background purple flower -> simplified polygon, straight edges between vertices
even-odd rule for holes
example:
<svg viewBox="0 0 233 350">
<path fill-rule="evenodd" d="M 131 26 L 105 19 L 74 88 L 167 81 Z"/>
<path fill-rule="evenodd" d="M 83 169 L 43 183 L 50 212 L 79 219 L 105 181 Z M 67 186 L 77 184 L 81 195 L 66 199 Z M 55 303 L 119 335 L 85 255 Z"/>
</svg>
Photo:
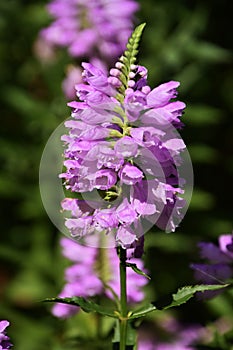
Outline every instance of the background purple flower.
<svg viewBox="0 0 233 350">
<path fill-rule="evenodd" d="M 0 350 L 6 350 L 11 348 L 12 346 L 11 342 L 10 344 L 10 339 L 6 334 L 6 328 L 10 325 L 9 321 L 5 320 L 1 320 L 3 321 L 0 321 Z"/>
<path fill-rule="evenodd" d="M 206 336 L 204 327 L 198 324 L 182 324 L 169 315 L 167 319 L 161 319 L 158 328 L 154 329 L 153 325 L 144 329 L 143 323 L 141 329 L 139 327 L 139 335 L 138 350 L 192 350 L 196 349 L 194 343 L 199 342 Z M 157 335 L 160 334 L 160 336 Z"/>
<path fill-rule="evenodd" d="M 199 242 L 198 246 L 200 250 L 200 257 L 205 261 L 202 263 L 194 263 L 190 265 L 194 271 L 194 275 L 197 280 L 202 283 L 207 284 L 224 284 L 229 279 L 233 277 L 233 255 L 232 251 L 233 243 L 233 234 L 224 234 L 219 237 L 219 242 L 218 246 L 212 243 L 206 242 Z M 208 291 L 203 293 L 204 298 L 210 298 L 215 296 L 221 293 L 224 289 L 216 291 Z"/>
<path fill-rule="evenodd" d="M 72 263 L 65 271 L 65 284 L 59 296 L 60 297 L 67 297 L 80 296 L 84 297 L 103 296 L 113 299 L 113 295 L 110 289 L 106 285 L 110 286 L 119 297 L 120 295 L 120 283 L 118 257 L 115 249 L 94 248 L 81 245 L 67 238 L 62 238 L 61 240 L 62 254 Z M 142 301 L 144 297 L 143 286 L 145 286 L 148 281 L 146 277 L 136 274 L 131 268 L 127 268 L 127 293 L 129 303 L 134 303 Z M 60 303 L 56 303 L 52 309 L 52 313 L 58 317 L 69 317 L 80 310 L 76 307 Z M 131 258 L 132 250 L 128 250 L 128 258 L 130 259 L 130 263 L 136 263 L 139 269 L 144 269 L 143 262 L 139 259 L 135 258 Z"/>
<path fill-rule="evenodd" d="M 122 54 L 133 26 L 134 13 L 138 10 L 139 6 L 137 2 L 132 0 L 121 0 L 117 1 L 113 0 L 108 1 L 100 0 L 52 0 L 47 7 L 48 11 L 54 20 L 50 26 L 41 31 L 41 36 L 52 45 L 56 46 L 67 47 L 69 54 L 74 57 L 84 57 L 88 58 L 99 57 L 105 61 L 109 61 Z"/>
</svg>

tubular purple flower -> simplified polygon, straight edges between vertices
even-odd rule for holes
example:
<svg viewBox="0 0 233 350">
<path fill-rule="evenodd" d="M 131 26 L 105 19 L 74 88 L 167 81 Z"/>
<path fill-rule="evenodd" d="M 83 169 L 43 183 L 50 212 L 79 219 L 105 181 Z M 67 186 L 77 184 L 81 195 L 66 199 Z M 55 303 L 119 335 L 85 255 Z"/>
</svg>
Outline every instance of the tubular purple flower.
<svg viewBox="0 0 233 350">
<path fill-rule="evenodd" d="M 116 141 L 114 148 L 115 151 L 118 156 L 122 156 L 123 158 L 134 157 L 137 155 L 138 148 L 137 144 L 132 138 L 128 136 L 125 136 Z"/>
<path fill-rule="evenodd" d="M 140 181 L 135 184 L 132 189 L 130 195 L 130 201 L 132 204 L 137 213 L 140 215 L 146 216 L 151 215 L 156 213 L 156 205 L 155 205 L 153 200 L 149 194 L 150 184 L 145 182 L 146 181 Z"/>
<path fill-rule="evenodd" d="M 111 209 L 106 209 L 98 210 L 95 212 L 95 216 L 94 218 L 97 224 L 103 229 L 111 228 L 115 228 L 118 227 L 118 223 L 119 223 L 116 215 L 115 210 Z"/>
<path fill-rule="evenodd" d="M 131 226 L 120 226 L 120 227 L 117 231 L 116 240 L 124 249 L 128 249 L 133 246 L 134 243 L 137 239 L 137 237 L 133 230 L 129 227 Z"/>
<path fill-rule="evenodd" d="M 95 176 L 94 185 L 95 188 L 103 190 L 106 190 L 110 188 L 115 184 L 117 180 L 117 176 L 115 172 L 113 170 L 107 169 L 103 169 L 105 170 L 100 170 L 96 172 Z"/>
<path fill-rule="evenodd" d="M 137 214 L 132 205 L 129 203 L 127 198 L 124 198 L 121 204 L 120 205 L 116 210 L 116 212 L 119 222 L 124 225 L 129 225 L 133 223 L 136 219 L 137 218 Z"/>
<path fill-rule="evenodd" d="M 66 223 L 66 227 L 70 230 L 71 234 L 72 237 L 76 237 L 78 238 L 82 237 L 91 232 L 92 232 L 93 229 L 91 225 L 92 223 L 92 217 L 80 217 L 82 218 L 74 219 L 67 219 L 65 225 Z"/>
<path fill-rule="evenodd" d="M 133 128 L 130 130 L 130 134 L 135 141 L 141 146 L 149 147 L 155 145 L 159 143 L 160 139 L 159 137 L 164 136 L 165 134 L 165 132 L 161 130 L 151 127 L 147 126 L 149 127 L 145 127 Z"/>
<path fill-rule="evenodd" d="M 175 81 L 170 81 L 170 82 L 159 85 L 159 86 L 148 93 L 147 98 L 146 97 L 148 106 L 153 107 L 161 107 L 169 103 L 170 100 L 176 97 L 178 93 L 177 92 L 176 88 L 180 85 L 180 83 Z"/>
<path fill-rule="evenodd" d="M 125 164 L 121 169 L 119 173 L 119 176 L 122 182 L 128 185 L 133 185 L 140 181 L 141 181 L 144 176 L 142 171 L 135 166 L 132 165 L 128 163 L 129 164 Z"/>
<path fill-rule="evenodd" d="M 115 151 L 106 144 L 101 144 L 94 146 L 88 153 L 87 157 L 94 157 L 94 159 L 98 158 L 97 163 L 97 168 L 99 169 L 103 167 L 104 167 L 118 171 L 124 163 L 124 159 L 122 155 L 117 155 Z M 107 129 L 108 131 L 109 133 L 109 129 Z"/>
</svg>

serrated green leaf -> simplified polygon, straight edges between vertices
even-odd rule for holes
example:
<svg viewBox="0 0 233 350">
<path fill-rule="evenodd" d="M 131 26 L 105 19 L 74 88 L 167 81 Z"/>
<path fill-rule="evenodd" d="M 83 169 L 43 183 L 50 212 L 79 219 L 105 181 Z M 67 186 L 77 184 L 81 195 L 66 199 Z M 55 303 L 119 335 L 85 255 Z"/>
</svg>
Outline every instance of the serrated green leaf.
<svg viewBox="0 0 233 350">
<path fill-rule="evenodd" d="M 151 279 L 150 276 L 149 276 L 144 272 L 138 268 L 136 264 L 130 263 L 126 263 L 126 266 L 132 268 L 135 273 L 136 271 L 136 273 L 145 277 L 150 280 Z"/>
<path fill-rule="evenodd" d="M 187 302 L 191 297 L 193 297 L 196 292 L 201 292 L 213 290 L 217 290 L 228 286 L 228 284 L 224 284 L 226 285 L 206 285 L 186 286 L 179 289 L 177 293 L 172 295 L 173 296 L 173 300 L 172 303 L 167 306 L 164 307 L 164 309 L 167 309 L 173 307 L 178 306 L 182 304 Z"/>
<path fill-rule="evenodd" d="M 72 305 L 79 307 L 84 311 L 88 313 L 91 312 L 96 312 L 102 315 L 114 318 L 118 318 L 117 314 L 112 310 L 107 309 L 97 304 L 90 300 L 88 300 L 82 297 L 72 297 L 70 298 L 48 298 L 43 301 L 46 302 L 55 302 Z"/>
<path fill-rule="evenodd" d="M 224 284 L 226 285 L 205 285 L 187 286 L 180 288 L 175 294 L 171 294 L 173 299 L 171 303 L 161 308 L 156 307 L 156 302 L 146 305 L 135 311 L 130 315 L 129 319 L 134 319 L 146 316 L 147 314 L 156 310 L 164 310 L 168 309 L 172 307 L 175 307 L 187 302 L 189 299 L 193 297 L 196 292 L 201 292 L 213 290 L 217 290 L 228 286 L 228 284 Z"/>
</svg>

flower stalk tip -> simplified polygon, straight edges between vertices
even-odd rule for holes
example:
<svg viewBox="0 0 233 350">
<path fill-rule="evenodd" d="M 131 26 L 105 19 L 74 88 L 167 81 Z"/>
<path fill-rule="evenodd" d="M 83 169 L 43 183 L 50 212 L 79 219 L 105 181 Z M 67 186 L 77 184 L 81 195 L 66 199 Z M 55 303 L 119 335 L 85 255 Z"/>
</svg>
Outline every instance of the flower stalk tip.
<svg viewBox="0 0 233 350">
<path fill-rule="evenodd" d="M 135 73 L 133 72 L 137 67 L 135 64 L 137 57 L 138 52 L 138 48 L 142 33 L 145 27 L 146 23 L 143 23 L 138 26 L 135 29 L 128 41 L 127 46 L 126 44 L 127 49 L 124 53 L 119 60 L 121 62 L 117 62 L 115 66 L 116 68 L 112 73 L 118 76 L 118 80 L 122 83 L 117 89 L 119 93 L 116 97 L 121 103 L 124 100 L 125 92 L 128 87 L 133 87 L 132 85 L 136 84 L 131 79 L 135 77 Z M 116 74 L 117 69 L 119 73 Z M 111 75 L 111 70 L 110 73 Z"/>
</svg>

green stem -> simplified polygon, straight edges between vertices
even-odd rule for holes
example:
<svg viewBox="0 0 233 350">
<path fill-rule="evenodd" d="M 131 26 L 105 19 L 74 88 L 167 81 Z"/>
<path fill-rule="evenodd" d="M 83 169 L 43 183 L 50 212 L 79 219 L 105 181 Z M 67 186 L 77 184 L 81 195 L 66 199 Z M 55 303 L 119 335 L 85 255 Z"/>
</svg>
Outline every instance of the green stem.
<svg viewBox="0 0 233 350">
<path fill-rule="evenodd" d="M 103 334 L 102 331 L 102 326 L 103 316 L 97 313 L 96 314 L 96 335 L 98 339 L 102 339 Z"/>
<path fill-rule="evenodd" d="M 127 329 L 127 295 L 126 274 L 126 258 L 127 258 L 126 254 L 126 250 L 121 247 L 119 248 L 120 256 L 120 290 L 121 288 L 120 295 L 121 314 L 120 323 L 120 350 L 124 350 L 126 349 Z"/>
</svg>

